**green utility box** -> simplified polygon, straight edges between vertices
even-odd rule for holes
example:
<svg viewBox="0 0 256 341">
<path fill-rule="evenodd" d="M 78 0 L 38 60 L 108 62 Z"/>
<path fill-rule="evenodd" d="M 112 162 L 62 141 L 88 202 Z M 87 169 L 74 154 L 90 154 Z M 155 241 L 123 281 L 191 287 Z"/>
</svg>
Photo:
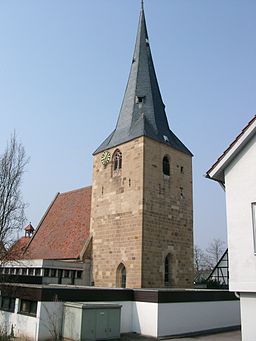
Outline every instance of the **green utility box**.
<svg viewBox="0 0 256 341">
<path fill-rule="evenodd" d="M 68 302 L 64 304 L 63 333 L 64 340 L 86 341 L 101 340 L 118 340 L 120 337 L 120 327 L 121 309 L 121 305 L 104 303 L 76 303 Z"/>
</svg>

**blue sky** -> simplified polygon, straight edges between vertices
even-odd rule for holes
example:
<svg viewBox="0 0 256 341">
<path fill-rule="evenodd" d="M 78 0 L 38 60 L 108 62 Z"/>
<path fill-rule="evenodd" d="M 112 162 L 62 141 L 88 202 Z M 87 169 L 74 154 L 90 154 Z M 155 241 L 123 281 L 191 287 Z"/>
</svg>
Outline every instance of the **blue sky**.
<svg viewBox="0 0 256 341">
<path fill-rule="evenodd" d="M 91 184 L 92 166 L 92 153 L 114 128 L 121 104 L 129 72 L 134 46 L 140 7 L 140 0 L 36 0 L 0 0 L 0 152 L 4 149 L 7 141 L 14 130 L 24 145 L 27 153 L 31 157 L 23 183 L 23 194 L 25 201 L 29 203 L 26 213 L 28 219 L 35 227 L 57 191 L 63 192 Z M 145 0 L 145 10 L 150 42 L 156 70 L 171 129 L 187 146 L 193 153 L 194 205 L 195 242 L 204 248 L 214 238 L 226 239 L 225 206 L 224 194 L 219 185 L 206 179 L 202 176 L 256 112 L 256 69 L 255 65 L 256 45 L 256 0 Z"/>
</svg>

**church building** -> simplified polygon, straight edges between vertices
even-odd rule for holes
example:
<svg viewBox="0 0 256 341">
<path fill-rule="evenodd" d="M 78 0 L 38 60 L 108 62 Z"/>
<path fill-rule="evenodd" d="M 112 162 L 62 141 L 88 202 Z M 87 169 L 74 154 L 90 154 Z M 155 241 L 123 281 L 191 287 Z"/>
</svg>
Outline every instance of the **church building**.
<svg viewBox="0 0 256 341">
<path fill-rule="evenodd" d="M 144 10 L 142 3 L 134 53 L 129 78 L 115 129 L 93 153 L 93 186 L 57 195 L 26 246 L 22 248 L 21 257 L 28 260 L 45 259 L 62 262 L 62 268 L 59 262 L 55 272 L 57 278 L 56 283 L 63 283 L 61 278 L 69 266 L 72 274 L 71 262 L 74 269 L 80 264 L 76 271 L 80 274 L 83 268 L 84 284 L 100 287 L 126 287 L 130 288 L 193 287 L 193 219 L 192 196 L 192 154 L 170 129 L 168 122 L 153 63 L 146 25 Z M 71 285 L 76 278 L 74 271 Z M 16 252 L 20 245 L 15 245 Z"/>
<path fill-rule="evenodd" d="M 25 236 L 18 240 L 8 252 L 8 258 L 0 267 L 0 325 L 4 326 L 6 335 L 34 341 L 45 341 L 62 336 L 64 340 L 97 340 L 120 339 L 120 334 L 137 333 L 157 339 L 234 329 L 240 325 L 239 303 L 234 294 L 223 290 L 207 290 L 193 289 L 193 217 L 192 194 L 192 154 L 180 140 L 170 130 L 152 59 L 142 0 L 138 30 L 129 78 L 115 129 L 98 147 L 93 154 L 93 182 L 91 186 L 56 194 L 35 230 L 30 223 L 25 229 Z"/>
</svg>

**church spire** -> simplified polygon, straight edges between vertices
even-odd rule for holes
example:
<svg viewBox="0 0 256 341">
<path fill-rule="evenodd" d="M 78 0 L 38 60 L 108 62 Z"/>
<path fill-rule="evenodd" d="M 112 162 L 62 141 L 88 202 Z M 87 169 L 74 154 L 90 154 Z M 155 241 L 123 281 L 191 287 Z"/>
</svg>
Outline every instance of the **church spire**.
<svg viewBox="0 0 256 341">
<path fill-rule="evenodd" d="M 141 0 L 141 9 L 138 28 L 134 53 L 129 77 L 122 104 L 115 130 L 111 134 L 99 147 L 94 154 L 129 141 L 140 136 L 145 136 L 166 144 L 174 148 L 191 155 L 190 151 L 183 144 L 172 132 L 169 127 L 165 111 L 165 107 L 163 103 L 155 71 L 149 43 L 144 11 L 144 2 Z"/>
</svg>

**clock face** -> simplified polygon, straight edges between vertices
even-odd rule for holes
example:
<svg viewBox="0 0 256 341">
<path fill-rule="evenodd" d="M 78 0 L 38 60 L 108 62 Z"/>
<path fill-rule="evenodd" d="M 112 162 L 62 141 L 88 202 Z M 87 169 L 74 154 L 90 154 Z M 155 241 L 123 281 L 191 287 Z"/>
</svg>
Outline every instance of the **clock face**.
<svg viewBox="0 0 256 341">
<path fill-rule="evenodd" d="M 101 161 L 104 166 L 105 166 L 109 163 L 110 159 L 110 153 L 107 151 L 103 152 L 103 153 L 101 157 Z"/>
</svg>

